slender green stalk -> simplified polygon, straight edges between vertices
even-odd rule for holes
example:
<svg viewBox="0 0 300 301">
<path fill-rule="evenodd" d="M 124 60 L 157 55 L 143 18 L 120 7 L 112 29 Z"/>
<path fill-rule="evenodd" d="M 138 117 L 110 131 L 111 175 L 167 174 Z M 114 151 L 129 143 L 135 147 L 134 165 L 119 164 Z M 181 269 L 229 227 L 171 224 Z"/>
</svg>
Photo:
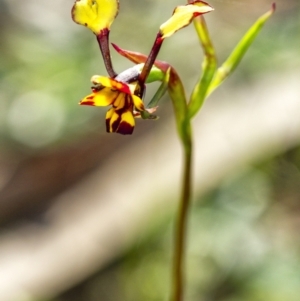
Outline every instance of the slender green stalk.
<svg viewBox="0 0 300 301">
<path fill-rule="evenodd" d="M 235 68 L 264 24 L 273 13 L 275 9 L 275 5 L 273 5 L 271 10 L 260 18 L 251 28 L 229 57 L 221 67 L 217 70 L 217 64 L 216 53 L 214 48 L 203 16 L 200 16 L 194 19 L 194 24 L 204 55 L 202 66 L 202 74 L 195 87 L 188 103 L 185 94 L 184 87 L 175 69 L 166 62 L 155 60 L 162 43 L 161 37 L 158 35 L 150 54 L 148 57 L 142 54 L 122 49 L 113 44 L 118 53 L 126 57 L 135 63 L 145 63 L 140 78 L 140 82 L 143 87 L 145 80 L 149 82 L 160 80 L 163 83 L 149 105 L 149 107 L 156 106 L 158 101 L 167 89 L 174 108 L 176 124 L 180 140 L 183 146 L 184 152 L 184 167 L 182 181 L 182 188 L 175 232 L 174 248 L 171 301 L 184 301 L 185 281 L 184 277 L 185 271 L 185 262 L 188 216 L 191 198 L 192 166 L 192 145 L 191 120 L 199 111 L 208 95 L 221 84 L 224 80 Z M 190 4 L 194 0 L 188 0 Z"/>
<path fill-rule="evenodd" d="M 186 132 L 185 139 L 182 139 L 183 148 L 184 152 L 184 166 L 182 182 L 182 189 L 180 201 L 178 214 L 176 223 L 175 236 L 174 246 L 173 269 L 173 282 L 172 301 L 182 301 L 184 298 L 184 291 L 185 283 L 184 275 L 185 261 L 185 257 L 187 234 L 187 228 L 188 212 L 190 204 L 191 196 L 192 158 L 192 143 L 190 127 L 190 120 L 188 120 L 186 126 L 187 131 Z"/>
<path fill-rule="evenodd" d="M 191 95 L 190 100 L 188 107 L 189 115 L 191 118 L 196 115 L 201 108 L 205 100 L 207 95 L 207 91 L 214 76 L 217 66 L 217 60 L 215 50 L 211 40 L 205 20 L 203 16 L 199 16 L 194 19 L 194 26 L 196 30 L 199 40 L 201 44 L 204 55 L 202 66 L 202 75 L 200 79 L 196 85 Z"/>
</svg>

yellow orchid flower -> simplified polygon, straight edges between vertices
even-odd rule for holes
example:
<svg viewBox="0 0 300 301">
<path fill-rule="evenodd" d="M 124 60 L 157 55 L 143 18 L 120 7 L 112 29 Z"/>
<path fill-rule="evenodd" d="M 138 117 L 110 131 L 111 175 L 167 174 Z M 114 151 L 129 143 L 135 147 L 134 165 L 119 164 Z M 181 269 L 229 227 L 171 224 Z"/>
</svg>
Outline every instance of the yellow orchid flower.
<svg viewBox="0 0 300 301">
<path fill-rule="evenodd" d="M 87 96 L 80 101 L 80 105 L 103 106 L 113 106 L 106 112 L 106 128 L 107 132 L 116 132 L 125 135 L 132 134 L 135 124 L 134 116 L 136 115 L 135 110 L 141 112 L 145 110 L 143 102 L 139 97 L 133 94 L 137 84 L 127 84 L 111 78 L 96 75 L 91 78 L 91 82 L 96 86 L 92 88 L 93 93 Z"/>
<path fill-rule="evenodd" d="M 162 34 L 161 38 L 163 39 L 170 36 L 180 29 L 185 27 L 189 25 L 193 19 L 195 17 L 202 14 L 207 13 L 213 10 L 214 10 L 209 4 L 203 1 L 193 1 L 195 2 L 182 6 L 177 6 L 174 11 L 172 17 L 160 26 L 160 33 Z"/>
<path fill-rule="evenodd" d="M 74 21 L 79 24 L 87 27 L 97 35 L 99 35 L 102 30 L 109 29 L 112 23 L 116 17 L 118 13 L 119 5 L 119 0 L 76 0 L 73 6 L 72 11 L 72 17 Z"/>
</svg>

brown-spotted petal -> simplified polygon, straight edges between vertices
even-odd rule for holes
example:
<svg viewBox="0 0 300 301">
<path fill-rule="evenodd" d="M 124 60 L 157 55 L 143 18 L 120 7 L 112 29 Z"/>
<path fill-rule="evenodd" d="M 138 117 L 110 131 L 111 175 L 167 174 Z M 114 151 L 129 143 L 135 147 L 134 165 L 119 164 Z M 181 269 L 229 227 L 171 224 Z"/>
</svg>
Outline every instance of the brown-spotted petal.
<svg viewBox="0 0 300 301">
<path fill-rule="evenodd" d="M 125 135 L 129 135 L 133 133 L 135 122 L 132 112 L 130 110 L 123 112 L 121 115 L 121 120 L 118 127 L 116 132 Z"/>
<path fill-rule="evenodd" d="M 107 112 L 106 117 L 106 128 L 107 132 L 114 132 L 119 133 L 125 135 L 129 135 L 133 133 L 135 122 L 132 112 L 129 110 L 117 111 L 113 108 L 112 108 Z"/>
</svg>

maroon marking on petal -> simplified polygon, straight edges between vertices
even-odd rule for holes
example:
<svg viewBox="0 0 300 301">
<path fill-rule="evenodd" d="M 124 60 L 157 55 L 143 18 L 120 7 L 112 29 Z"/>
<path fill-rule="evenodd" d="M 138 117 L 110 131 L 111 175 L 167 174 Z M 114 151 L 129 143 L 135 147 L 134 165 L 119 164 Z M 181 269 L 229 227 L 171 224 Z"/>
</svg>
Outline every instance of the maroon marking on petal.
<svg viewBox="0 0 300 301">
<path fill-rule="evenodd" d="M 132 105 L 130 104 L 133 104 L 133 100 L 131 95 L 126 94 L 125 99 L 125 103 L 124 107 L 127 108 L 128 108 Z"/>
<path fill-rule="evenodd" d="M 91 89 L 93 93 L 99 92 L 100 91 L 106 87 L 100 86 L 92 86 Z"/>
<path fill-rule="evenodd" d="M 75 11 L 76 7 L 75 9 L 75 3 L 79 1 L 77 0 L 76 0 L 73 6 L 71 11 L 71 15 L 72 19 L 75 23 L 79 24 L 81 24 L 76 21 L 75 20 Z"/>
<path fill-rule="evenodd" d="M 117 120 L 116 120 L 111 124 L 112 132 L 117 132 L 118 128 L 120 124 L 121 118 L 121 116 L 119 115 Z M 115 113 L 117 113 L 116 111 Z"/>
<path fill-rule="evenodd" d="M 194 0 L 196 1 L 189 0 L 188 3 L 187 5 L 186 3 L 186 6 L 190 4 L 195 4 L 201 2 L 201 3 L 206 5 L 209 6 L 210 6 L 207 2 L 200 0 Z"/>
<path fill-rule="evenodd" d="M 127 111 L 133 111 L 133 106 L 131 105 L 129 106 L 125 106 L 119 109 L 115 110 L 115 112 L 121 116 L 121 115 Z"/>
<path fill-rule="evenodd" d="M 131 94 L 131 92 L 129 86 L 128 87 L 125 83 L 119 90 L 120 91 L 127 94 Z"/>
<path fill-rule="evenodd" d="M 111 118 L 109 118 L 105 120 L 106 128 L 106 132 L 109 133 L 110 131 L 110 122 Z"/>
<path fill-rule="evenodd" d="M 86 105 L 95 106 L 95 102 L 93 101 L 85 101 L 83 102 L 78 103 L 81 105 Z"/>
<path fill-rule="evenodd" d="M 133 133 L 134 127 L 125 121 L 121 122 L 116 132 L 123 135 L 131 135 Z"/>
</svg>

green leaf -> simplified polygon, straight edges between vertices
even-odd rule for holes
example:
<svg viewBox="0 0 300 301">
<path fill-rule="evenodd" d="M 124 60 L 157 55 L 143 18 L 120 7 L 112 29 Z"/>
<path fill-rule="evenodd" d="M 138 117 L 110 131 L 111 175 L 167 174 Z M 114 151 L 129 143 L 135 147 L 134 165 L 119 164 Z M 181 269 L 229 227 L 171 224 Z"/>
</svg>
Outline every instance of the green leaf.
<svg viewBox="0 0 300 301">
<path fill-rule="evenodd" d="M 276 7 L 274 3 L 269 11 L 260 17 L 254 24 L 247 32 L 235 48 L 228 58 L 217 71 L 211 84 L 207 92 L 207 96 L 213 92 L 235 69 L 238 65 L 248 49 L 250 47 L 258 33 L 260 32 L 263 26 L 266 22 L 272 15 L 274 12 Z"/>
<path fill-rule="evenodd" d="M 147 108 L 152 108 L 157 106 L 158 102 L 163 96 L 168 89 L 168 87 L 170 76 L 170 72 L 166 72 L 168 73 L 164 74 L 163 73 L 164 77 L 160 86 L 153 97 L 147 106 Z M 148 80 L 151 75 L 152 69 L 148 77 Z M 162 74 L 163 72 L 157 68 L 156 67 Z"/>
<path fill-rule="evenodd" d="M 207 91 L 216 71 L 217 63 L 215 52 L 204 18 L 201 16 L 194 20 L 194 25 L 197 33 L 204 53 L 204 57 L 202 65 L 202 75 L 199 81 L 196 85 L 191 95 L 189 104 L 188 105 L 188 115 L 190 119 L 199 111 L 203 104 L 206 97 Z"/>
</svg>

